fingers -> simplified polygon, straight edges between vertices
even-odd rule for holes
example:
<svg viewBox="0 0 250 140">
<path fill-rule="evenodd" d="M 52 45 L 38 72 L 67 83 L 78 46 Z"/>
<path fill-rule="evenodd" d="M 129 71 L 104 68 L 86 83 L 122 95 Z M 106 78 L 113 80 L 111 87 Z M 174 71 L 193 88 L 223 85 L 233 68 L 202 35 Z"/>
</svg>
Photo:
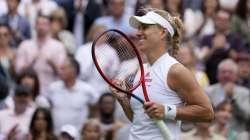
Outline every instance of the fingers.
<svg viewBox="0 0 250 140">
<path fill-rule="evenodd" d="M 146 115 L 147 113 L 149 117 L 155 119 L 163 119 L 164 117 L 164 106 L 153 102 L 145 102 L 144 107 Z"/>
</svg>

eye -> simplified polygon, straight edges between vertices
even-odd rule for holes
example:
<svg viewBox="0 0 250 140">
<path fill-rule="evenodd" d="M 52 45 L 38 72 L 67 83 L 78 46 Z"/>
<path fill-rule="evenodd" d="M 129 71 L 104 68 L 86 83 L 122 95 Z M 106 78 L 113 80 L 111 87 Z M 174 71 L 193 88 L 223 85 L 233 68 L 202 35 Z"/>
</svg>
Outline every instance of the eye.
<svg viewBox="0 0 250 140">
<path fill-rule="evenodd" d="M 141 24 L 138 29 L 142 30 L 146 30 L 147 29 L 151 26 L 147 24 Z"/>
</svg>

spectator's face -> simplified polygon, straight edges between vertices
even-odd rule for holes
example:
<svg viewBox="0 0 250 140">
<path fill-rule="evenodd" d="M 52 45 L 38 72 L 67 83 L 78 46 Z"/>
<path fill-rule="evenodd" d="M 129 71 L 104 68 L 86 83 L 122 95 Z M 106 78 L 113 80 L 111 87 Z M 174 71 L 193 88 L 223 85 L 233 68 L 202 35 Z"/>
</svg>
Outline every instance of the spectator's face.
<svg viewBox="0 0 250 140">
<path fill-rule="evenodd" d="M 240 61 L 238 62 L 238 66 L 239 70 L 238 68 L 239 72 L 239 78 L 248 78 L 246 77 L 250 76 L 250 62 L 248 61 Z"/>
<path fill-rule="evenodd" d="M 218 70 L 218 80 L 222 83 L 232 82 L 234 83 L 236 81 L 237 77 L 237 73 L 231 66 L 227 65 L 226 64 L 223 68 L 219 69 Z"/>
<path fill-rule="evenodd" d="M 75 78 L 76 73 L 74 68 L 73 67 L 70 63 L 69 60 L 66 60 L 59 68 L 59 72 L 58 70 L 60 78 L 64 81 L 66 81 L 73 78 L 73 77 Z"/>
<path fill-rule="evenodd" d="M 15 111 L 17 114 L 21 114 L 24 113 L 28 105 L 29 101 L 29 96 L 25 96 L 21 95 L 22 96 L 15 96 L 13 97 L 15 106 Z"/>
<path fill-rule="evenodd" d="M 4 27 L 0 27 L 0 41 L 1 39 L 0 43 L 0 47 L 7 46 L 9 45 L 10 41 L 10 33 L 8 29 L 9 28 Z"/>
<path fill-rule="evenodd" d="M 92 124 L 86 124 L 86 125 L 83 130 L 82 135 L 82 140 L 100 140 L 101 135 L 101 131 L 99 127 Z"/>
<path fill-rule="evenodd" d="M 18 7 L 19 3 L 19 1 L 17 0 L 7 0 L 7 5 L 10 13 L 10 11 L 16 11 Z"/>
<path fill-rule="evenodd" d="M 210 15 L 214 13 L 216 9 L 218 4 L 217 0 L 205 0 L 206 13 Z"/>
<path fill-rule="evenodd" d="M 44 113 L 40 111 L 40 112 L 37 113 L 34 124 L 35 126 L 36 131 L 42 132 L 40 131 L 45 131 L 47 127 L 47 123 L 45 118 L 45 114 Z"/>
<path fill-rule="evenodd" d="M 100 111 L 105 114 L 112 114 L 114 112 L 115 106 L 115 102 L 113 97 L 109 96 L 105 96 L 100 103 Z"/>
<path fill-rule="evenodd" d="M 32 89 L 34 89 L 35 84 L 35 80 L 31 77 L 27 77 L 29 76 L 25 77 L 21 80 L 21 84 L 31 88 Z"/>
<path fill-rule="evenodd" d="M 232 108 L 231 104 L 225 104 L 223 108 L 217 111 L 215 115 L 217 123 L 225 125 L 223 124 L 227 124 L 230 120 L 232 115 Z"/>
<path fill-rule="evenodd" d="M 38 17 L 36 22 L 36 26 L 37 36 L 39 37 L 43 37 L 48 35 L 50 27 L 50 20 L 48 18 L 44 17 Z"/>
<path fill-rule="evenodd" d="M 110 7 L 111 13 L 113 16 L 118 18 L 122 16 L 124 12 L 124 3 L 125 5 L 124 0 L 111 0 L 110 3 Z"/>
<path fill-rule="evenodd" d="M 63 24 L 62 26 L 63 21 L 61 17 L 57 16 L 53 16 L 52 18 L 51 25 L 51 30 L 52 34 L 56 34 L 60 32 L 63 28 Z"/>
<path fill-rule="evenodd" d="M 219 30 L 217 31 L 223 33 L 229 30 L 230 24 L 230 14 L 228 12 L 224 11 L 218 11 L 218 13 L 216 15 L 215 22 L 216 30 Z"/>
</svg>

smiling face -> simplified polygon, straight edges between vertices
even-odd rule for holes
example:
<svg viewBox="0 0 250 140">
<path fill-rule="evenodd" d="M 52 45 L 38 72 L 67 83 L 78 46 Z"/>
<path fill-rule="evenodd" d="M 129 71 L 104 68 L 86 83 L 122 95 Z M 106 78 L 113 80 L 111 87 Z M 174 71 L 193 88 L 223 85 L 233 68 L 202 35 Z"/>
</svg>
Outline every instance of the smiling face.
<svg viewBox="0 0 250 140">
<path fill-rule="evenodd" d="M 163 41 L 164 35 L 163 34 L 165 31 L 157 25 L 153 25 L 141 24 L 138 28 L 137 34 L 136 34 L 139 40 L 138 45 L 138 49 L 146 54 L 150 53 L 151 52 L 161 46 L 163 46 L 160 44 L 164 42 Z"/>
</svg>

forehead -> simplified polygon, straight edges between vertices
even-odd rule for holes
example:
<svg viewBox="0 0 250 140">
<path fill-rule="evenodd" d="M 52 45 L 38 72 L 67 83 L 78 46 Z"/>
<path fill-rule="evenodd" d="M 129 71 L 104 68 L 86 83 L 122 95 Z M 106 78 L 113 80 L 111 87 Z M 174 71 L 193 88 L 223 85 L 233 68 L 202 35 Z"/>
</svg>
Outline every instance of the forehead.
<svg viewBox="0 0 250 140">
<path fill-rule="evenodd" d="M 224 11 L 219 11 L 217 14 L 217 18 L 222 19 L 226 19 L 227 21 L 230 17 L 230 14 L 228 12 Z"/>
<path fill-rule="evenodd" d="M 8 32 L 9 30 L 9 28 L 5 26 L 0 26 L 0 31 L 3 32 L 3 31 Z"/>
</svg>

